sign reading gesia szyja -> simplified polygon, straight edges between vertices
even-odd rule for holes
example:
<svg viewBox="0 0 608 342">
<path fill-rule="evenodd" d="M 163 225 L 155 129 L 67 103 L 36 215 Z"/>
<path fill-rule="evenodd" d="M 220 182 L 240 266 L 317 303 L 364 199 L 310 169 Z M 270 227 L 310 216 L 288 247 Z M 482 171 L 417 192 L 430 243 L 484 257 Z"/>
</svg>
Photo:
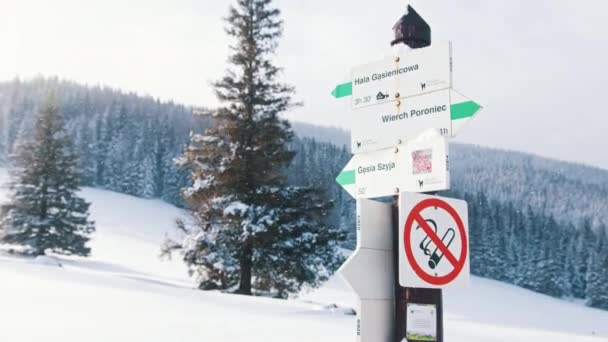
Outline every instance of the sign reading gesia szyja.
<svg viewBox="0 0 608 342">
<path fill-rule="evenodd" d="M 335 180 L 354 198 L 371 198 L 395 195 L 397 191 L 420 192 L 440 191 L 449 189 L 448 148 L 447 138 L 440 135 L 438 131 L 431 129 L 420 134 L 417 138 L 406 141 L 402 144 L 392 148 L 364 153 L 355 154 Z"/>
<path fill-rule="evenodd" d="M 352 92 L 352 109 L 395 101 L 399 98 L 405 98 L 450 88 L 452 84 L 451 75 L 451 43 L 444 43 L 430 47 L 388 57 L 380 61 L 355 67 L 351 70 Z"/>
</svg>

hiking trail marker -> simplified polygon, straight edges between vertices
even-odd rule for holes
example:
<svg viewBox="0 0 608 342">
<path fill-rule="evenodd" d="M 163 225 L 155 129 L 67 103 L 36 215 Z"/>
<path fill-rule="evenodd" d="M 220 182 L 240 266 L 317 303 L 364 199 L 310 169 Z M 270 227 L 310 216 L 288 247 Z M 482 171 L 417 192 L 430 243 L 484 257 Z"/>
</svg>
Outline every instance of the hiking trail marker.
<svg viewBox="0 0 608 342">
<path fill-rule="evenodd" d="M 451 89 L 445 89 L 422 95 L 408 98 L 397 101 L 386 102 L 378 105 L 363 107 L 352 111 L 351 146 L 351 151 L 356 154 L 396 146 L 401 141 L 411 139 L 427 129 L 435 129 L 448 138 L 455 137 L 468 121 L 481 109 L 480 105 Z"/>
<path fill-rule="evenodd" d="M 443 137 L 435 130 L 431 129 L 421 134 L 416 138 L 392 148 L 354 155 L 335 180 L 354 198 L 372 198 L 395 195 L 401 191 L 418 192 L 449 190 L 448 147 L 447 139 Z"/>
<path fill-rule="evenodd" d="M 408 193 L 402 193 L 400 198 L 399 213 L 400 230 L 399 235 L 399 284 L 405 287 L 428 288 L 441 288 L 454 285 L 467 285 L 470 276 L 469 263 L 468 225 L 468 209 L 466 201 L 442 197 Z"/>
</svg>

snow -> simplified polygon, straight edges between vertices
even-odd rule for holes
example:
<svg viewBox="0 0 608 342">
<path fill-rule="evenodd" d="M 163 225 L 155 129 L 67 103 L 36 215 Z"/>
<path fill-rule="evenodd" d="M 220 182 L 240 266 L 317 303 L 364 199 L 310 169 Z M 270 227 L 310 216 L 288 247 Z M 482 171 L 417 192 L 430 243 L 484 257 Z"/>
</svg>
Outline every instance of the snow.
<svg viewBox="0 0 608 342">
<path fill-rule="evenodd" d="M 227 205 L 223 212 L 224 217 L 225 216 L 234 215 L 241 215 L 247 211 L 248 207 L 247 205 L 239 201 L 234 201 Z"/>
<path fill-rule="evenodd" d="M 186 213 L 161 201 L 140 199 L 97 189 L 84 189 L 82 193 L 91 203 L 92 217 L 98 224 L 91 246 L 94 254 L 88 259 L 56 256 L 31 259 L 0 254 L 0 341 L 24 342 L 35 341 L 144 341 L 148 342 L 189 341 L 227 342 L 244 340 L 266 342 L 283 341 L 355 341 L 355 319 L 351 311 L 357 299 L 337 276 L 320 288 L 293 300 L 282 300 L 231 295 L 196 290 L 192 279 L 188 278 L 186 269 L 177 256 L 168 262 L 159 259 L 159 246 L 166 234 L 175 234 L 173 227 L 175 219 Z M 452 342 L 534 341 L 569 342 L 593 342 L 608 341 L 608 312 L 587 308 L 581 304 L 556 299 L 494 281 L 473 277 L 470 288 L 445 290 L 444 297 L 446 311 L 445 328 L 446 340 Z M 5 198 L 5 191 L 0 189 L 0 198 Z"/>
<path fill-rule="evenodd" d="M 62 267 L 61 261 L 52 256 L 48 256 L 42 255 L 44 256 L 39 256 L 35 257 L 34 262 L 38 264 L 45 265 L 49 266 Z"/>
</svg>

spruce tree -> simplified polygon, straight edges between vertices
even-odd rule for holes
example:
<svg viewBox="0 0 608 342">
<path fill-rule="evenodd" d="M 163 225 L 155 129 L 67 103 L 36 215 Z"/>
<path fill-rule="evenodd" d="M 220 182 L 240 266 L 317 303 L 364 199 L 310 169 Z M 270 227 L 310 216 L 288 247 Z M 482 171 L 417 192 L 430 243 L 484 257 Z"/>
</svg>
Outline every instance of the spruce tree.
<svg viewBox="0 0 608 342">
<path fill-rule="evenodd" d="M 10 203 L 4 208 L 8 209 L 0 221 L 0 240 L 4 243 L 21 246 L 18 250 L 24 254 L 36 256 L 51 252 L 62 254 L 88 256 L 91 249 L 85 245 L 94 229 L 93 222 L 88 219 L 89 204 L 75 194 L 79 189 L 79 180 L 78 161 L 63 126 L 63 119 L 52 97 L 38 115 L 35 122 L 33 140 L 23 143 L 17 147 L 11 169 L 11 180 L 9 187 L 11 192 Z"/>
<path fill-rule="evenodd" d="M 608 310 L 608 251 L 606 226 L 600 225 L 595 236 L 594 241 L 589 241 L 590 250 L 586 277 L 587 286 L 585 291 L 587 305 Z"/>
<path fill-rule="evenodd" d="M 282 23 L 279 10 L 272 7 L 271 0 L 237 0 L 236 6 L 230 8 L 226 31 L 236 42 L 231 47 L 230 68 L 222 79 L 214 84 L 217 96 L 224 105 L 213 115 L 214 124 L 201 135 L 194 135 L 182 161 L 192 169 L 193 186 L 184 191 L 184 199 L 194 210 L 198 225 L 194 227 L 181 226 L 189 233 L 183 244 L 185 262 L 198 274 L 201 288 L 233 288 L 236 293 L 251 295 L 253 290 L 266 291 L 282 297 L 306 284 L 316 285 L 340 265 L 342 258 L 337 251 L 338 243 L 345 237 L 338 229 L 324 225 L 329 205 L 319 190 L 305 187 L 288 187 L 285 171 L 295 154 L 287 147 L 293 136 L 290 124 L 278 116 L 293 105 L 292 96 L 294 89 L 277 81 L 281 69 L 272 64 L 272 58 L 282 31 Z"/>
</svg>

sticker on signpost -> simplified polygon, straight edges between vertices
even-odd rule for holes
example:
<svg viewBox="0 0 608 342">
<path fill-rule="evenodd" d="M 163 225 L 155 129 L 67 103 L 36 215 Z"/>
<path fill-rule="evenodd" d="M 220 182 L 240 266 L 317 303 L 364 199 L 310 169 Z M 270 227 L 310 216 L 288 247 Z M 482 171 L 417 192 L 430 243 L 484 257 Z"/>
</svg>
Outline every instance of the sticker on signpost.
<svg viewBox="0 0 608 342">
<path fill-rule="evenodd" d="M 420 304 L 408 303 L 407 308 L 406 335 L 405 337 L 406 341 L 428 341 L 430 342 L 437 341 L 437 309 L 436 305 L 430 304 Z"/>
<path fill-rule="evenodd" d="M 466 202 L 461 200 L 432 196 L 407 193 L 402 193 L 400 200 L 400 220 L 399 281 L 401 286 L 410 287 L 440 288 L 448 286 L 467 283 L 469 278 L 468 212 Z"/>
</svg>

